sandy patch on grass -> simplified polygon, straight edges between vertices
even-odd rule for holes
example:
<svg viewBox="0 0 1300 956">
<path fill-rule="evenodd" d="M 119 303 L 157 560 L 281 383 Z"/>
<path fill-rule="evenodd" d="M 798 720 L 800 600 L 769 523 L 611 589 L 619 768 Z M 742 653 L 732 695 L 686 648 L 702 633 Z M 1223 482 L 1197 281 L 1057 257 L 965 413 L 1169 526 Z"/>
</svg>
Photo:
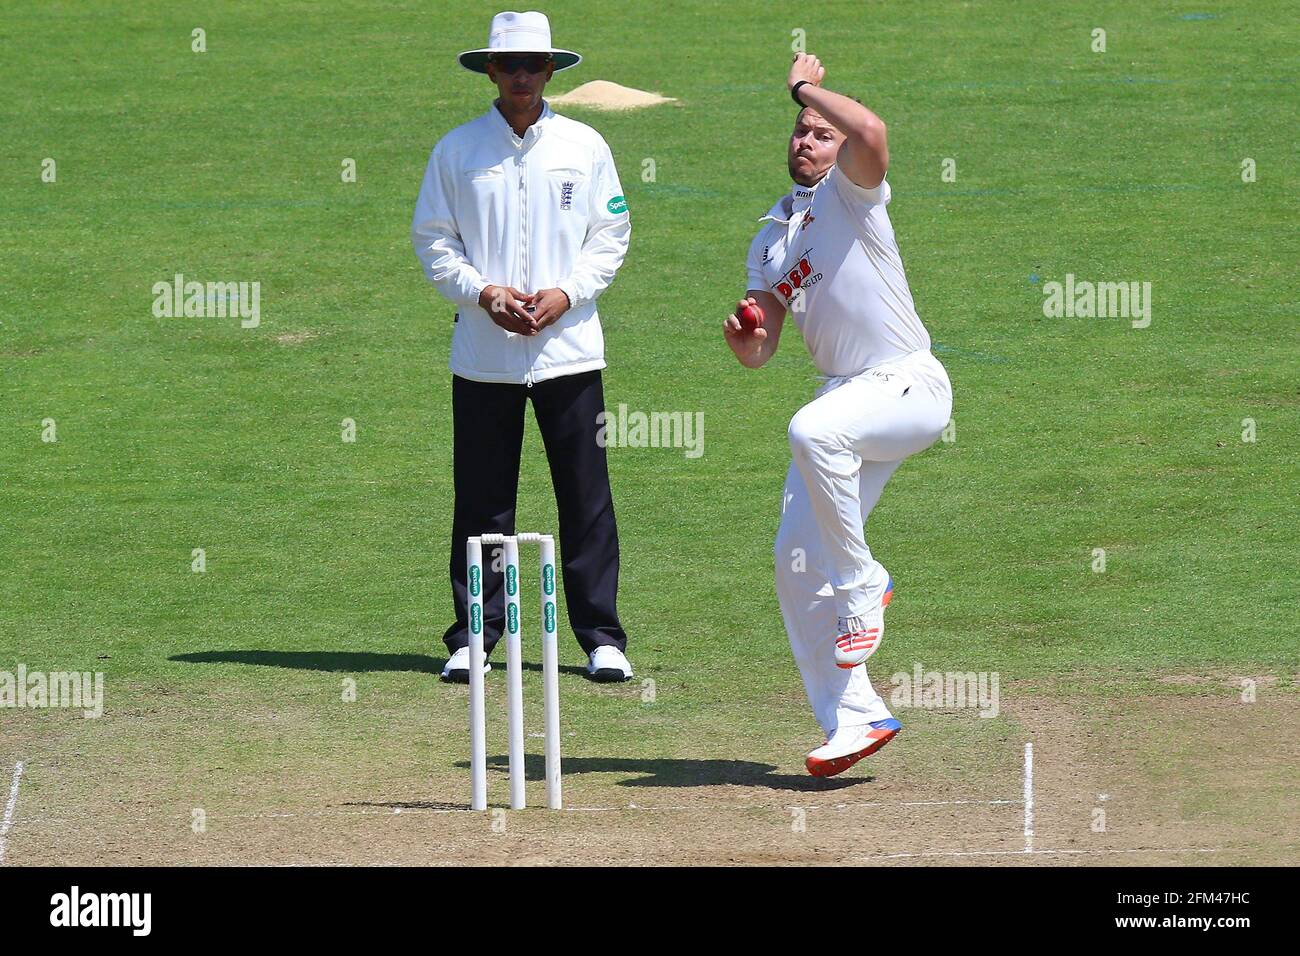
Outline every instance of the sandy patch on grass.
<svg viewBox="0 0 1300 956">
<path fill-rule="evenodd" d="M 665 97 L 655 93 L 627 87 L 609 81 L 595 80 L 583 84 L 566 93 L 547 99 L 550 104 L 578 106 L 604 110 L 625 110 L 641 108 L 672 102 L 676 102 L 675 98 Z"/>
<path fill-rule="evenodd" d="M 286 346 L 297 346 L 318 337 L 319 333 L 313 330 L 299 330 L 284 333 L 274 336 L 274 341 L 278 344 Z"/>
</svg>

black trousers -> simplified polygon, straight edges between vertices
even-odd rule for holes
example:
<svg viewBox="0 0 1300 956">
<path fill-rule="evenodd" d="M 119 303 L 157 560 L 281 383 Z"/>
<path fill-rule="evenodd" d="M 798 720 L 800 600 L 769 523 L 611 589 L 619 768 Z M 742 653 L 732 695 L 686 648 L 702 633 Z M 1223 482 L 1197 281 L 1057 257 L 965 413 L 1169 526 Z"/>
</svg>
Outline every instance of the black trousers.
<svg viewBox="0 0 1300 956">
<path fill-rule="evenodd" d="M 450 574 L 456 618 L 442 639 L 452 653 L 468 644 L 466 539 L 473 534 L 514 532 L 526 401 L 532 401 L 550 468 L 557 503 L 559 552 L 566 607 L 570 625 L 585 653 L 602 644 L 625 650 L 627 639 L 616 611 L 619 549 L 605 449 L 597 440 L 597 416 L 605 409 L 601 374 L 598 370 L 555 378 L 532 386 L 479 382 L 452 376 L 455 500 L 450 561 Z M 491 571 L 490 549 L 484 548 L 484 639 L 489 652 L 501 635 L 504 623 L 503 575 Z"/>
</svg>

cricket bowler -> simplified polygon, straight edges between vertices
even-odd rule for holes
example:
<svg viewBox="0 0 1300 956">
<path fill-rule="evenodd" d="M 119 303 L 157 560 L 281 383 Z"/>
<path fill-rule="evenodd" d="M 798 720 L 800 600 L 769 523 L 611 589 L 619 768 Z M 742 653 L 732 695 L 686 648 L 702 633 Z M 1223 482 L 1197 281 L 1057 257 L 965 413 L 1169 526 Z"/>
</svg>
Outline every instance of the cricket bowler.
<svg viewBox="0 0 1300 956">
<path fill-rule="evenodd" d="M 748 252 L 748 294 L 724 323 L 725 339 L 743 366 L 760 368 L 776 353 L 786 312 L 790 312 L 825 383 L 791 420 L 788 431 L 792 457 L 784 488 L 781 520 L 775 543 L 776 587 L 786 630 L 811 706 L 828 739 L 806 757 L 808 771 L 819 778 L 841 773 L 891 740 L 902 729 L 870 682 L 865 664 L 884 639 L 884 612 L 895 590 L 891 576 L 867 546 L 863 524 L 901 461 L 933 444 L 951 419 L 952 391 L 945 369 L 930 352 L 931 340 L 916 312 L 886 207 L 890 199 L 886 126 L 867 106 L 822 86 L 825 70 L 816 56 L 797 54 L 786 83 L 799 109 L 786 156 L 794 188 L 770 209 Z"/>
</svg>

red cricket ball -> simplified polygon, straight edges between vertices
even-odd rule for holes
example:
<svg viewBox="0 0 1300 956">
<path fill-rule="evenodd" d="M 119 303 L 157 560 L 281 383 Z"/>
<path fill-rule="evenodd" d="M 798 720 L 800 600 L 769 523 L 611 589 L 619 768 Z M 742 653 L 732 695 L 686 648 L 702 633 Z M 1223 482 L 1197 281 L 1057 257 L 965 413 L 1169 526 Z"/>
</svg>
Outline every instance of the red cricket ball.
<svg viewBox="0 0 1300 956">
<path fill-rule="evenodd" d="M 764 320 L 764 316 L 761 310 L 755 305 L 746 305 L 735 314 L 742 328 L 746 332 L 751 333 L 763 325 Z"/>
</svg>

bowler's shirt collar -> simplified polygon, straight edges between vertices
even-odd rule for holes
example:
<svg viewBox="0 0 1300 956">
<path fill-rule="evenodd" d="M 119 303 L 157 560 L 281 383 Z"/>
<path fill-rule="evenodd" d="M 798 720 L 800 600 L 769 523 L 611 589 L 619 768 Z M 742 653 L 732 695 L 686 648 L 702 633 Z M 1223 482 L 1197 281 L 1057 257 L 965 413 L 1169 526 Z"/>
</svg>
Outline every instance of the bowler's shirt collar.
<svg viewBox="0 0 1300 956">
<path fill-rule="evenodd" d="M 821 185 L 829 178 L 825 176 L 812 186 L 804 186 L 797 183 L 793 184 L 790 193 L 782 197 L 760 221 L 774 220 L 787 223 L 791 221 L 795 215 L 805 210 L 811 205 L 816 192 Z"/>
</svg>

